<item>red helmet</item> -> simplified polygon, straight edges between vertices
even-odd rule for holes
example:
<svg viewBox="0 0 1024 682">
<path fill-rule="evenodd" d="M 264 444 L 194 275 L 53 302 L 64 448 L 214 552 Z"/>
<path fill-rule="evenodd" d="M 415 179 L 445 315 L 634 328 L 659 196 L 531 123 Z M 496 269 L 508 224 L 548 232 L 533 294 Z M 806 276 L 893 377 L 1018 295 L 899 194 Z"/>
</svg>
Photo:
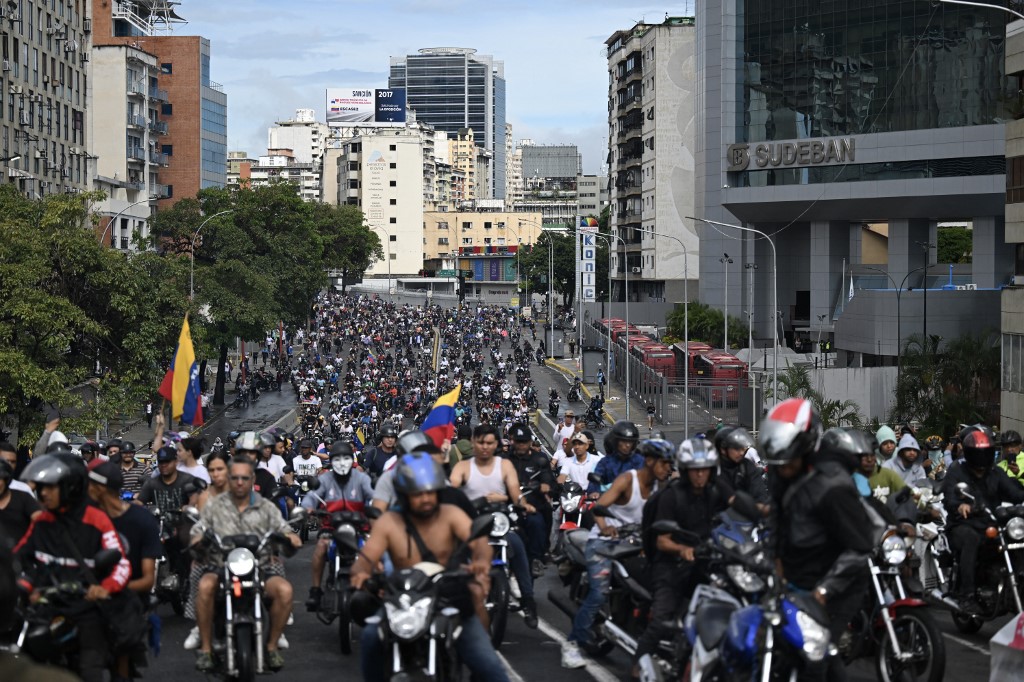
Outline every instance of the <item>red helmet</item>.
<svg viewBox="0 0 1024 682">
<path fill-rule="evenodd" d="M 783 465 L 798 457 L 806 458 L 816 451 L 822 435 L 822 425 L 809 400 L 798 398 L 791 398 L 777 404 L 770 412 L 761 426 L 759 437 L 759 453 L 767 465 Z"/>
<path fill-rule="evenodd" d="M 992 431 L 986 426 L 978 424 L 964 428 L 961 433 L 964 458 L 968 468 L 989 469 L 994 465 L 996 449 L 996 440 Z"/>
</svg>

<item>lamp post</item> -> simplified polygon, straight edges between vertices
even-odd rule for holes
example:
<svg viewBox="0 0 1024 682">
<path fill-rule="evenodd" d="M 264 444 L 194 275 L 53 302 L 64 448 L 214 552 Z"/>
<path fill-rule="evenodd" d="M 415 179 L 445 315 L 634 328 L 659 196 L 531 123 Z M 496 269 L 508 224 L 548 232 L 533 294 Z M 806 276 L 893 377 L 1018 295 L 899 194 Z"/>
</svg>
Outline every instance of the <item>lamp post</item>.
<svg viewBox="0 0 1024 682">
<path fill-rule="evenodd" d="M 626 420 L 630 419 L 631 412 L 630 399 L 630 361 L 628 351 L 628 339 L 626 345 L 627 351 L 624 356 L 625 360 L 625 389 L 626 411 Z M 625 242 L 619 235 L 612 233 L 599 233 L 595 232 L 594 234 L 609 240 L 609 311 L 611 303 L 611 253 L 612 239 L 618 240 L 625 249 Z M 629 317 L 629 295 L 628 280 L 629 270 L 628 265 L 624 269 L 625 322 L 628 337 Z M 609 370 L 610 372 L 610 348 L 611 342 L 609 333 L 609 352 L 608 356 Z M 623 260 L 625 260 L 625 252 L 623 252 Z"/>
<path fill-rule="evenodd" d="M 594 236 L 603 240 L 608 246 L 608 288 L 607 292 L 608 300 L 608 315 L 611 315 L 611 294 L 612 276 L 611 259 L 612 253 L 610 236 L 595 231 Z M 606 325 L 606 358 L 605 371 L 610 373 L 611 345 L 611 330 L 610 325 Z M 581 348 L 581 360 L 582 358 L 582 346 Z"/>
<path fill-rule="evenodd" d="M 105 227 L 100 236 L 100 243 L 102 244 L 108 230 L 110 230 L 112 235 L 112 227 L 115 223 L 118 217 L 120 217 L 124 212 L 133 207 L 142 203 L 150 202 L 156 200 L 156 197 L 148 197 L 129 204 L 119 211 L 113 216 Z"/>
<path fill-rule="evenodd" d="M 225 214 L 234 212 L 233 208 L 213 214 L 206 218 L 200 225 L 193 236 L 190 243 L 190 289 L 189 300 L 193 300 L 194 290 L 194 260 L 195 242 L 204 226 L 214 218 Z"/>
<path fill-rule="evenodd" d="M 684 435 L 688 437 L 689 433 L 689 391 L 688 314 L 689 301 L 688 296 L 688 250 L 685 244 L 676 236 L 649 230 L 639 229 L 640 232 L 675 240 L 683 250 L 684 256 L 684 345 L 686 360 L 684 364 Z"/>
<path fill-rule="evenodd" d="M 727 253 L 724 253 L 722 258 L 718 261 L 724 265 L 725 282 L 724 291 L 724 327 L 723 350 L 728 352 L 728 269 L 728 265 L 733 263 L 733 260 L 729 257 Z"/>
<path fill-rule="evenodd" d="M 748 286 L 748 309 L 747 313 L 748 321 L 748 382 L 750 378 L 750 368 L 752 365 L 752 355 L 753 345 L 752 341 L 753 297 L 753 288 L 754 272 L 758 267 L 756 263 L 749 262 L 744 264 L 744 268 L 747 272 Z M 752 394 L 752 411 L 753 429 L 756 433 L 757 422 L 756 395 L 755 384 L 751 382 Z"/>
<path fill-rule="evenodd" d="M 924 349 L 927 354 L 928 347 L 927 320 L 927 298 L 928 284 L 927 279 L 928 273 L 928 269 L 930 265 L 930 249 L 935 247 L 935 245 L 927 242 L 918 241 L 917 244 L 921 246 L 925 253 L 925 258 L 926 264 L 924 267 L 924 273 L 922 281 L 923 297 L 923 337 Z"/>
<path fill-rule="evenodd" d="M 885 275 L 893 285 L 896 290 L 897 302 L 897 372 L 898 380 L 901 373 L 902 335 L 901 330 L 901 299 L 902 287 L 910 276 L 916 272 L 927 269 L 927 265 L 909 271 L 897 287 L 895 281 L 888 272 L 871 266 L 861 265 L 861 268 L 878 272 Z"/>
<path fill-rule="evenodd" d="M 732 228 L 761 235 L 767 240 L 772 249 L 773 271 L 773 297 L 772 302 L 773 336 L 773 403 L 777 405 L 779 401 L 778 394 L 778 324 L 776 318 L 778 301 L 777 296 L 777 252 L 774 242 L 768 234 L 758 229 L 745 226 L 735 225 L 707 219 L 686 216 L 685 218 L 711 225 Z"/>
</svg>

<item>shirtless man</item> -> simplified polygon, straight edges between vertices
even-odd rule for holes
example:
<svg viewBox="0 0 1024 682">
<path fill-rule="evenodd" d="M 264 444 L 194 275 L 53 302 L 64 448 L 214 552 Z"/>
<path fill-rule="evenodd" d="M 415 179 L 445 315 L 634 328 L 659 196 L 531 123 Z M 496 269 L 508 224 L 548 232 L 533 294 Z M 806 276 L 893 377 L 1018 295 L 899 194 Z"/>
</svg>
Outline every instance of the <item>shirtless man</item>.
<svg viewBox="0 0 1024 682">
<path fill-rule="evenodd" d="M 352 566 L 351 585 L 361 589 L 385 551 L 389 553 L 396 570 L 412 567 L 422 561 L 432 561 L 448 567 L 457 548 L 469 538 L 472 521 L 465 512 L 452 505 L 438 503 L 438 491 L 444 489 L 447 484 L 442 466 L 426 453 L 403 455 L 397 466 L 394 481 L 400 511 L 390 511 L 381 516 L 374 525 L 373 532 Z M 474 615 L 462 620 L 462 634 L 455 642 L 461 661 L 470 669 L 473 678 L 508 682 L 507 675 L 478 616 Z M 377 682 L 385 679 L 385 656 L 378 627 L 365 627 L 361 639 L 361 667 L 365 682 Z M 493 554 L 485 536 L 470 543 L 471 557 L 468 569 L 475 579 L 471 586 L 477 613 L 482 610 L 482 596 L 488 592 L 488 575 Z"/>
</svg>

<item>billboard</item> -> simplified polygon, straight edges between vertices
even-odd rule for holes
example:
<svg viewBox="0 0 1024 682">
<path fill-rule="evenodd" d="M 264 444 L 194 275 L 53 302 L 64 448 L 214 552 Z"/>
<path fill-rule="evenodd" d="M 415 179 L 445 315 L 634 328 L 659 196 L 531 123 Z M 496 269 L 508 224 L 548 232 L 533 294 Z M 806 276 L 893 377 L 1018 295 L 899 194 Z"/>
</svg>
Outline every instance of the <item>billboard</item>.
<svg viewBox="0 0 1024 682">
<path fill-rule="evenodd" d="M 326 92 L 326 120 L 329 125 L 336 126 L 366 125 L 401 126 L 405 125 L 406 92 L 404 88 L 377 89 L 365 88 L 329 88 Z"/>
</svg>

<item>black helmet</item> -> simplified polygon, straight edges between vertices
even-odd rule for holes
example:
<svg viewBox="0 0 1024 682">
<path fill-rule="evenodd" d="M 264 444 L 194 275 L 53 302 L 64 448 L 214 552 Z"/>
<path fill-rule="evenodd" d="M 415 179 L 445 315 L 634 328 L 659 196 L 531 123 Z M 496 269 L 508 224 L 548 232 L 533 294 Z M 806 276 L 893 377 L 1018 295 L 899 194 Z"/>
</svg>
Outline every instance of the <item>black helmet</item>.
<svg viewBox="0 0 1024 682">
<path fill-rule="evenodd" d="M 439 450 L 430 437 L 422 431 L 416 430 L 405 430 L 398 438 L 396 442 L 396 448 L 399 453 L 404 454 L 409 454 L 417 452 L 425 452 L 430 453 L 439 452 Z"/>
<path fill-rule="evenodd" d="M 618 454 L 617 445 L 622 440 L 628 440 L 639 441 L 639 430 L 633 422 L 625 420 L 619 420 L 614 423 L 605 440 L 605 444 L 608 454 Z"/>
<path fill-rule="evenodd" d="M 720 451 L 721 453 L 724 447 L 723 442 L 726 436 L 727 436 L 734 431 L 736 427 L 724 425 L 715 430 L 711 439 L 716 450 Z"/>
<path fill-rule="evenodd" d="M 983 469 L 987 470 L 993 466 L 996 448 L 996 440 L 991 430 L 986 426 L 978 424 L 968 427 L 961 431 L 964 459 L 969 468 Z"/>
<path fill-rule="evenodd" d="M 859 465 L 861 456 L 874 455 L 878 444 L 874 436 L 861 429 L 835 427 L 828 430 L 823 434 L 819 449 L 819 453 L 829 453 L 836 457 L 852 471 Z"/>
<path fill-rule="evenodd" d="M 427 454 L 418 452 L 411 454 L 405 454 L 400 458 L 396 467 L 393 481 L 396 492 L 405 495 L 409 495 L 421 492 L 436 491 L 446 487 L 447 483 L 443 467 Z"/>
<path fill-rule="evenodd" d="M 137 450 L 137 446 L 131 441 L 125 440 L 120 443 L 120 451 L 123 453 L 132 453 L 134 454 Z"/>
<path fill-rule="evenodd" d="M 1001 434 L 1001 445 L 1006 446 L 1010 446 L 1021 445 L 1023 441 L 1020 433 L 1014 430 L 1007 430 Z"/>
<path fill-rule="evenodd" d="M 768 465 L 783 465 L 796 458 L 801 457 L 805 459 L 816 451 L 822 434 L 822 425 L 809 400 L 798 398 L 790 398 L 779 403 L 771 410 L 761 426 L 759 437 L 761 455 Z"/>
<path fill-rule="evenodd" d="M 329 458 L 334 459 L 332 458 L 342 456 L 349 457 L 354 457 L 354 451 L 349 443 L 342 441 L 338 441 L 331 444 L 329 452 Z"/>
<path fill-rule="evenodd" d="M 380 429 L 379 434 L 382 439 L 386 437 L 393 437 L 397 438 L 399 434 L 395 426 L 389 423 L 385 423 Z"/>
<path fill-rule="evenodd" d="M 746 429 L 741 427 L 727 427 L 724 429 L 720 429 L 715 438 L 715 449 L 721 451 L 731 448 L 745 451 L 750 448 L 754 447 L 754 439 Z M 724 431 L 726 432 L 720 438 L 719 435 Z"/>
<path fill-rule="evenodd" d="M 37 457 L 30 462 L 22 474 L 22 480 L 44 485 L 55 485 L 59 487 L 62 506 L 75 506 L 85 498 L 87 477 L 87 469 L 84 461 L 80 457 L 68 454 L 51 454 Z"/>
</svg>

